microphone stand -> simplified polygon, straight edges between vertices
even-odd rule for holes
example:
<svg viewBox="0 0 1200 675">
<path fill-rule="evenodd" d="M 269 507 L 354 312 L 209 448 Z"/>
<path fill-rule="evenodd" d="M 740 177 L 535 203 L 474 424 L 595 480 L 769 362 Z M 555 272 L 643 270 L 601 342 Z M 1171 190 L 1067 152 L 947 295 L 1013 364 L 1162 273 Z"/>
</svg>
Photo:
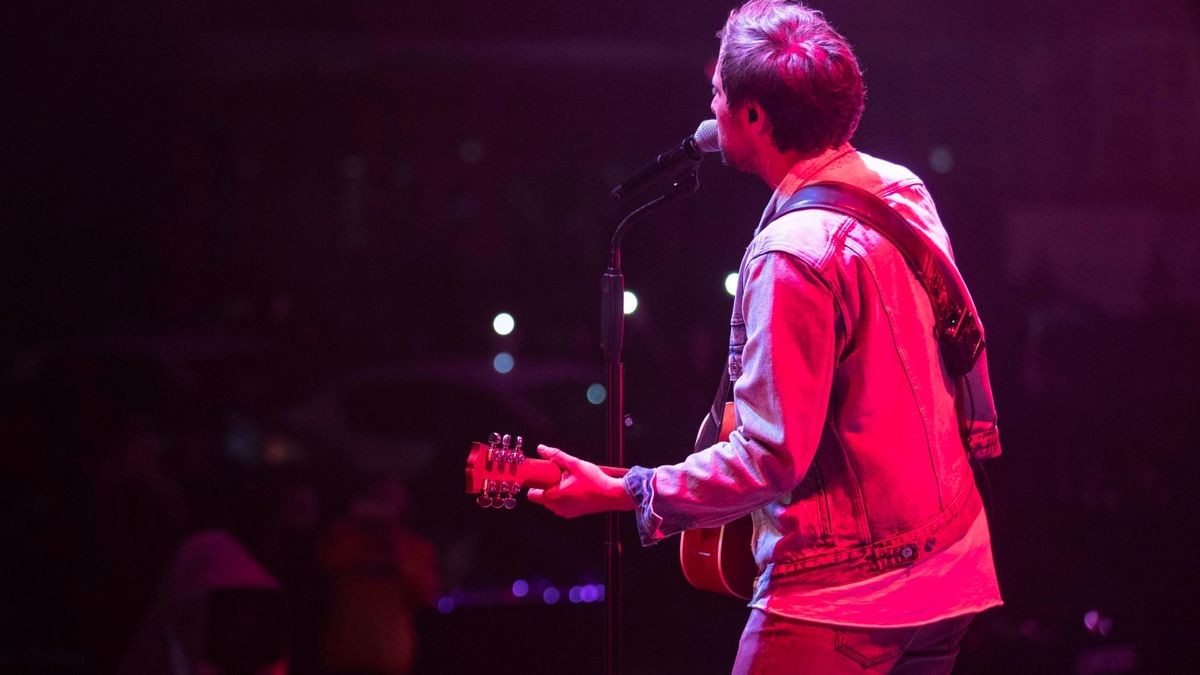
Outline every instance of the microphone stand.
<svg viewBox="0 0 1200 675">
<path fill-rule="evenodd" d="M 624 408 L 624 373 L 621 359 L 624 331 L 624 280 L 621 268 L 621 244 L 628 227 L 654 210 L 677 198 L 694 193 L 698 187 L 698 163 L 679 173 L 661 193 L 628 214 L 617 227 L 611 239 L 609 265 L 601 279 L 601 346 L 606 360 L 606 465 L 624 468 L 624 430 L 627 423 Z M 605 584 L 605 675 L 619 675 L 621 659 L 621 577 L 621 550 L 618 512 L 607 512 Z"/>
</svg>

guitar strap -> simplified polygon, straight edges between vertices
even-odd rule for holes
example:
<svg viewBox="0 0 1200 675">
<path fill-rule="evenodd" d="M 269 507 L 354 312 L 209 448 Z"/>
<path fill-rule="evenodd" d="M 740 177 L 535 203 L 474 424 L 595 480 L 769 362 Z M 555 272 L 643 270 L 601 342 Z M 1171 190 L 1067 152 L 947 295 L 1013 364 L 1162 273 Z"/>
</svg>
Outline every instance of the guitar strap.
<svg viewBox="0 0 1200 675">
<path fill-rule="evenodd" d="M 794 211 L 817 208 L 848 216 L 873 229 L 896 246 L 929 296 L 936 320 L 935 334 L 947 369 L 956 382 L 956 406 L 964 445 L 974 459 L 989 459 L 1000 455 L 1000 448 L 994 405 L 986 364 L 984 332 L 972 299 L 959 271 L 947 254 L 924 233 L 901 216 L 879 197 L 858 187 L 838 182 L 817 182 L 804 187 L 783 203 L 774 214 L 772 221 Z M 712 445 L 718 436 L 725 403 L 731 399 L 732 391 L 727 364 L 717 389 L 713 404 L 697 438 L 697 450 Z"/>
</svg>

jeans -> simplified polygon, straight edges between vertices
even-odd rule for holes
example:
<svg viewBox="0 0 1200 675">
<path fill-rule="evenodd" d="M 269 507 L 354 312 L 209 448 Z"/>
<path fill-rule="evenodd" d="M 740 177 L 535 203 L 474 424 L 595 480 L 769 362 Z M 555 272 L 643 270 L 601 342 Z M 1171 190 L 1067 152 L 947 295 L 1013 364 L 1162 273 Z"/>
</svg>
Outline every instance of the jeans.
<svg viewBox="0 0 1200 675">
<path fill-rule="evenodd" d="M 898 628 L 856 628 L 813 623 L 774 615 L 754 609 L 741 637 L 732 675 L 798 675 L 804 673 L 836 675 L 840 673 L 914 675 L 950 674 L 959 650 L 959 643 L 975 615 L 956 617 L 921 626 Z"/>
</svg>

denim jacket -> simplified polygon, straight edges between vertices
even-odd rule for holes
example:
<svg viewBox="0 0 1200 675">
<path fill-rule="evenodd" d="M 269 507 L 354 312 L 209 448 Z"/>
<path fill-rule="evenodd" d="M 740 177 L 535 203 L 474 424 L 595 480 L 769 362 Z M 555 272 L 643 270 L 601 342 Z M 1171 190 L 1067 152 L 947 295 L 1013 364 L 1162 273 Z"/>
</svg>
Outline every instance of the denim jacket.
<svg viewBox="0 0 1200 675">
<path fill-rule="evenodd" d="M 648 545 L 685 529 L 716 526 L 752 512 L 754 526 L 753 550 L 761 572 L 755 593 L 840 585 L 914 563 L 949 546 L 966 532 L 982 507 L 960 431 L 954 383 L 940 360 L 930 300 L 897 249 L 877 232 L 850 218 L 823 210 L 802 210 L 774 219 L 774 209 L 807 182 L 831 180 L 854 184 L 881 197 L 952 257 L 948 238 L 924 184 L 908 170 L 846 147 L 817 168 L 798 165 L 776 190 L 742 261 L 732 315 L 728 372 L 732 382 L 736 427 L 728 440 L 690 454 L 682 463 L 650 469 L 635 466 L 624 481 L 637 506 L 635 512 L 642 543 Z M 985 362 L 973 374 L 987 395 L 968 420 L 971 443 L 984 455 L 998 454 L 999 446 Z"/>
</svg>

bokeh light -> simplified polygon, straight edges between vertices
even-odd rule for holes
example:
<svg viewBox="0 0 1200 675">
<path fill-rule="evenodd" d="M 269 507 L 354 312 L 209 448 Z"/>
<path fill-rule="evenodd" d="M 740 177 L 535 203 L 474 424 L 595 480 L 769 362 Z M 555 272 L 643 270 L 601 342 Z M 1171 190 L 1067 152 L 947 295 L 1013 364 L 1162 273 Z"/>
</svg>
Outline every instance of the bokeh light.
<svg viewBox="0 0 1200 675">
<path fill-rule="evenodd" d="M 936 172 L 942 174 L 950 173 L 954 167 L 954 157 L 948 146 L 940 145 L 931 149 L 929 155 L 928 159 L 931 169 Z"/>
<path fill-rule="evenodd" d="M 631 291 L 626 290 L 624 293 L 624 306 L 623 304 L 624 314 L 628 315 L 634 313 L 638 307 L 639 302 L 637 296 Z"/>
<path fill-rule="evenodd" d="M 594 405 L 599 405 L 605 402 L 607 395 L 606 388 L 601 383 L 592 383 L 587 389 L 586 395 L 589 402 Z"/>
<path fill-rule="evenodd" d="M 513 316 L 506 312 L 501 312 L 494 317 L 493 322 L 493 328 L 496 333 L 503 336 L 511 334 L 515 328 L 515 320 Z"/>
</svg>

